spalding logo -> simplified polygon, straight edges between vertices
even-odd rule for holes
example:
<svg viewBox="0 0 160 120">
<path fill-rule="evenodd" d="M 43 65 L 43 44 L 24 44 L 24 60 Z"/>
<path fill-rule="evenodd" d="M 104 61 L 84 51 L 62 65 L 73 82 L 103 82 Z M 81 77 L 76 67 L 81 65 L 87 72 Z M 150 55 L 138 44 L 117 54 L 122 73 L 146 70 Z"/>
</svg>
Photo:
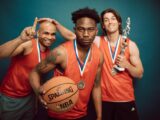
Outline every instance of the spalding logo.
<svg viewBox="0 0 160 120">
<path fill-rule="evenodd" d="M 69 87 L 63 90 L 60 90 L 60 87 L 58 87 L 56 92 L 49 94 L 48 95 L 49 101 L 51 101 L 56 98 L 61 96 L 62 95 L 69 93 L 70 93 L 74 92 L 72 87 L 70 85 Z"/>
</svg>

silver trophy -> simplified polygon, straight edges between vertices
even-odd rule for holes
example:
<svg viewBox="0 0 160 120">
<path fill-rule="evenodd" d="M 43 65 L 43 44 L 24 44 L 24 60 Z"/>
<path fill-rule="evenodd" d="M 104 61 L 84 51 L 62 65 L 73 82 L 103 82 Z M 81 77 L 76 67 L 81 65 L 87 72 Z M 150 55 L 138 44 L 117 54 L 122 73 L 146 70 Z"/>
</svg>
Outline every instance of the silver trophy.
<svg viewBox="0 0 160 120">
<path fill-rule="evenodd" d="M 130 17 L 128 17 L 126 21 L 126 26 L 124 30 L 123 29 L 123 33 L 122 37 L 124 41 L 126 44 L 124 44 L 121 48 L 120 55 L 124 55 L 125 51 L 126 46 L 127 48 L 126 38 L 127 40 L 127 35 L 129 35 L 130 29 L 130 23 L 131 25 Z M 118 72 L 124 71 L 126 69 L 118 66 L 119 65 L 114 65 L 112 69 L 112 75 L 114 75 Z"/>
</svg>

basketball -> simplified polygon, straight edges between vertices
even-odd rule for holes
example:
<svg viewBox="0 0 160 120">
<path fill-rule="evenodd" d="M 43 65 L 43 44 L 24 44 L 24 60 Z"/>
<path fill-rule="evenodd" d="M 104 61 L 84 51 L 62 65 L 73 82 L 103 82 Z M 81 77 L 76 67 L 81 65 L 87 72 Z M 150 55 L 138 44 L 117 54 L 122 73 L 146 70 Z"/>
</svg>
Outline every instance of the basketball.
<svg viewBox="0 0 160 120">
<path fill-rule="evenodd" d="M 69 111 L 76 103 L 79 97 L 79 91 L 77 87 L 77 86 L 74 81 L 69 78 L 62 76 L 58 76 L 56 77 L 55 77 L 49 80 L 44 84 L 43 83 L 43 88 L 45 92 L 46 93 L 42 95 L 42 97 L 47 103 L 47 107 L 53 111 L 59 113 Z"/>
</svg>

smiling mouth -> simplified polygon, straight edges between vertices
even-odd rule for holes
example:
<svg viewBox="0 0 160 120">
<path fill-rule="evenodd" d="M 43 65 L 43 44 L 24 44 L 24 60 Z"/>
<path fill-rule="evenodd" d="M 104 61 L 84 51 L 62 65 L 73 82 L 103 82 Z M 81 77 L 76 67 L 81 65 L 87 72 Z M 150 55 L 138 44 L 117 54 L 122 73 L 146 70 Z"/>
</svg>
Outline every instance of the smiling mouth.
<svg viewBox="0 0 160 120">
<path fill-rule="evenodd" d="M 44 40 L 47 44 L 51 44 L 51 41 L 46 39 Z"/>
<path fill-rule="evenodd" d="M 109 28 L 113 28 L 115 26 L 113 25 L 109 25 Z"/>
</svg>

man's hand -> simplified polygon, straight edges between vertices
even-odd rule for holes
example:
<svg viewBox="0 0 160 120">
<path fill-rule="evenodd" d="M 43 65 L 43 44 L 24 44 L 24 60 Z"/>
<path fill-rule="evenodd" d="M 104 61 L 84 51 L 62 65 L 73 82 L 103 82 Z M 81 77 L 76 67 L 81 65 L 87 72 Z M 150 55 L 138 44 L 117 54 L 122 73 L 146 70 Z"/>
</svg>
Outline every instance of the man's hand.
<svg viewBox="0 0 160 120">
<path fill-rule="evenodd" d="M 58 25 L 60 23 L 54 19 L 48 18 L 40 18 L 39 17 L 38 22 L 41 23 L 45 21 L 48 21 L 56 25 Z"/>
<path fill-rule="evenodd" d="M 128 45 L 126 41 L 124 40 L 123 39 L 121 46 L 121 48 L 126 48 Z"/>
<path fill-rule="evenodd" d="M 116 64 L 117 65 L 122 68 L 127 68 L 127 66 L 129 63 L 124 55 L 118 55 L 118 57 L 117 57 L 115 62 Z"/>
<path fill-rule="evenodd" d="M 45 92 L 43 88 L 44 87 L 40 87 L 39 91 L 38 92 L 38 96 L 40 101 L 45 108 L 48 109 L 47 104 L 47 103 L 42 97 L 43 94 L 44 96 Z"/>
<path fill-rule="evenodd" d="M 32 27 L 26 27 L 22 32 L 20 35 L 20 39 L 24 41 L 27 41 L 33 39 L 36 34 L 36 27 L 38 22 L 38 18 L 36 17 L 34 21 L 34 23 Z"/>
</svg>

